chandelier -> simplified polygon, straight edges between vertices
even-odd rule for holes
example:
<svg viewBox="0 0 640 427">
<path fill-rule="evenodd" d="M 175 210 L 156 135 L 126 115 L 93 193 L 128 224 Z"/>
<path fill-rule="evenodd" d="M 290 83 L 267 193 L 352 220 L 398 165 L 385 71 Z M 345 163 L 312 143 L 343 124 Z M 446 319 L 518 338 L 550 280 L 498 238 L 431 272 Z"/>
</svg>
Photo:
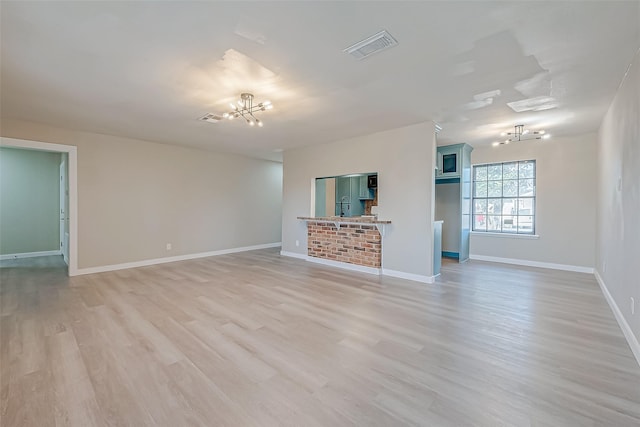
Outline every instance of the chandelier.
<svg viewBox="0 0 640 427">
<path fill-rule="evenodd" d="M 503 136 L 507 136 L 507 139 L 502 142 L 494 142 L 493 144 L 494 146 L 508 144 L 512 142 L 516 142 L 528 140 L 532 140 L 537 139 L 537 140 L 550 138 L 550 135 L 543 130 L 531 131 L 524 129 L 524 125 L 514 125 L 514 132 L 504 132 L 499 135 Z"/>
<path fill-rule="evenodd" d="M 251 126 L 257 125 L 262 128 L 263 122 L 254 115 L 255 112 L 268 110 L 274 108 L 270 101 L 264 101 L 255 105 L 253 103 L 254 95 L 250 93 L 242 93 L 236 104 L 230 103 L 231 111 L 223 113 L 222 117 L 230 120 L 241 117 L 245 119 L 246 123 Z"/>
</svg>

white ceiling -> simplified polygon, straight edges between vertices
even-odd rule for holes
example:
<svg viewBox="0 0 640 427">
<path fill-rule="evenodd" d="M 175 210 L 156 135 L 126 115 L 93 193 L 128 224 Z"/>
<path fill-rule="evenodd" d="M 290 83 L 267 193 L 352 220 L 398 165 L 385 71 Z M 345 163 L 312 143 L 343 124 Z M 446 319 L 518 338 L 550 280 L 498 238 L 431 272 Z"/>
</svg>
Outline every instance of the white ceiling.
<svg viewBox="0 0 640 427">
<path fill-rule="evenodd" d="M 499 133 L 521 123 L 561 136 L 596 130 L 640 43 L 640 2 L 536 2 L 320 2 L 88 2 L 1 2 L 1 115 L 73 129 L 233 152 L 276 160 L 281 158 L 280 150 L 305 145 L 323 143 L 430 120 L 442 125 L 439 143 L 468 142 L 476 146 L 493 142 Z M 206 113 L 221 113 L 244 91 L 254 92 L 257 101 L 271 99 L 275 109 L 261 113 L 265 128 L 251 128 L 239 120 L 212 124 L 195 120 Z M 358 62 L 342 49 L 385 28 L 398 40 L 399 45 Z M 516 113 L 506 104 L 538 97 L 547 110 Z"/>
</svg>

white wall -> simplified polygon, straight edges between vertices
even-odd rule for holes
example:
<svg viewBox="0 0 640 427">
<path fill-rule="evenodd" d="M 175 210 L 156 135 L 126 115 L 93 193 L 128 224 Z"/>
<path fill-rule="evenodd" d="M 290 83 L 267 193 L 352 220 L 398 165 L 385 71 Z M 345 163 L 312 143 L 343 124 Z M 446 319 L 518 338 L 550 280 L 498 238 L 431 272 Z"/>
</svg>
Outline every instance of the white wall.
<svg viewBox="0 0 640 427">
<path fill-rule="evenodd" d="M 532 239 L 472 234 L 470 241 L 470 251 L 472 256 L 481 256 L 505 258 L 576 267 L 593 268 L 595 260 L 596 190 L 596 147 L 597 135 L 593 133 L 575 137 L 558 137 L 540 141 L 529 141 L 494 147 L 483 147 L 474 149 L 472 153 L 472 164 L 477 164 L 518 160 L 536 160 L 536 233 L 539 239 Z"/>
<path fill-rule="evenodd" d="M 2 119 L 2 136 L 78 146 L 78 268 L 102 266 L 279 242 L 281 234 L 282 165 L 278 163 L 188 148 L 98 134 L 60 129 L 28 122 Z M 165 250 L 166 243 L 172 243 L 172 251 Z"/>
<path fill-rule="evenodd" d="M 60 250 L 59 230 L 60 226 L 59 215 L 60 196 L 59 181 L 61 154 L 37 151 L 8 148 L 0 148 L 0 255 Z"/>
<path fill-rule="evenodd" d="M 300 216 L 313 216 L 311 209 L 313 181 L 316 177 L 335 176 L 353 173 L 378 172 L 378 209 L 380 218 L 393 221 L 383 240 L 383 269 L 430 277 L 432 273 L 432 249 L 435 137 L 435 125 L 429 122 L 327 144 L 284 151 L 284 173 L 282 233 L 283 251 L 304 255 L 307 251 L 307 237 L 306 224 L 295 217 Z M 300 247 L 295 245 L 296 240 L 300 241 Z"/>
<path fill-rule="evenodd" d="M 636 357 L 640 363 L 639 343 L 640 339 L 640 278 L 638 262 L 640 257 L 640 54 L 637 54 L 602 123 L 598 137 L 598 154 L 597 185 L 598 190 L 597 211 L 597 259 L 596 268 L 606 287 L 635 338 Z M 631 314 L 630 297 L 635 298 L 635 315 Z"/>
</svg>

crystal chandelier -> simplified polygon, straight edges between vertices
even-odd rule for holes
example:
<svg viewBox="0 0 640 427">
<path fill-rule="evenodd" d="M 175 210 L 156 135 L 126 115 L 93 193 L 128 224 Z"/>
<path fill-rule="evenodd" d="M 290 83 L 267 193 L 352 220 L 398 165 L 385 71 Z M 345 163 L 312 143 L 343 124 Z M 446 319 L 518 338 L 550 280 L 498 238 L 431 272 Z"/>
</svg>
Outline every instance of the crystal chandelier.
<svg viewBox="0 0 640 427">
<path fill-rule="evenodd" d="M 242 93 L 239 101 L 235 104 L 230 104 L 232 110 L 223 114 L 222 117 L 230 120 L 241 117 L 245 119 L 246 123 L 251 126 L 257 125 L 262 128 L 263 122 L 254 115 L 255 112 L 268 110 L 274 108 L 270 101 L 264 101 L 255 105 L 253 103 L 254 95 L 250 93 Z"/>
<path fill-rule="evenodd" d="M 503 136 L 507 136 L 507 139 L 501 142 L 497 141 L 493 143 L 494 146 L 508 144 L 512 142 L 516 142 L 528 140 L 532 140 L 537 139 L 537 140 L 550 138 L 550 135 L 543 130 L 531 131 L 524 129 L 524 125 L 514 125 L 514 132 L 504 132 L 499 135 Z"/>
</svg>

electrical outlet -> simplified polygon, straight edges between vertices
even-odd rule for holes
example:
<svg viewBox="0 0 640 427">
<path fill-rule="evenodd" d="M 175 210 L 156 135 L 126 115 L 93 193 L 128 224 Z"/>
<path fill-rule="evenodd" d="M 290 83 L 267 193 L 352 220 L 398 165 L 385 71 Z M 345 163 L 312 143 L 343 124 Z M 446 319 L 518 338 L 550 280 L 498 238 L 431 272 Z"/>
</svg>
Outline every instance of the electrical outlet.
<svg viewBox="0 0 640 427">
<path fill-rule="evenodd" d="M 299 247 L 299 240 L 296 240 L 295 243 L 296 247 Z"/>
<path fill-rule="evenodd" d="M 168 251 L 172 250 L 172 245 L 171 243 L 167 243 L 166 246 L 166 250 Z"/>
<path fill-rule="evenodd" d="M 630 297 L 631 313 L 633 315 L 634 315 L 635 309 L 635 301 L 633 297 Z"/>
</svg>

